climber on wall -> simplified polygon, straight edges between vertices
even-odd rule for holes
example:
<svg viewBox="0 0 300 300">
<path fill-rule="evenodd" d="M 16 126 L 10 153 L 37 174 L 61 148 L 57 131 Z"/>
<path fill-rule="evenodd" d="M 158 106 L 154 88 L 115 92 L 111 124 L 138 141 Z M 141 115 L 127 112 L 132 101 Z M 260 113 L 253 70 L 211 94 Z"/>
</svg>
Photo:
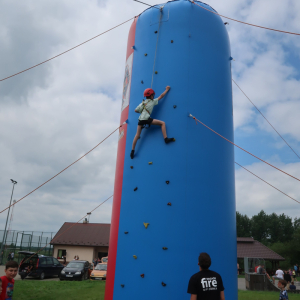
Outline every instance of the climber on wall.
<svg viewBox="0 0 300 300">
<path fill-rule="evenodd" d="M 153 99 L 155 94 L 154 89 L 148 88 L 144 91 L 144 95 L 147 99 L 141 103 L 136 107 L 135 112 L 140 113 L 140 115 L 138 119 L 139 120 L 136 134 L 133 141 L 132 148 L 130 155 L 131 159 L 135 158 L 134 157 L 135 147 L 138 139 L 139 139 L 142 129 L 145 125 L 157 125 L 161 126 L 162 133 L 166 144 L 167 144 L 176 140 L 173 138 L 169 138 L 167 137 L 166 128 L 165 122 L 156 119 L 152 119 L 150 116 L 153 110 L 154 106 L 158 104 L 158 101 L 162 99 L 167 93 L 170 89 L 170 86 L 167 86 L 165 91 L 157 98 Z"/>
</svg>

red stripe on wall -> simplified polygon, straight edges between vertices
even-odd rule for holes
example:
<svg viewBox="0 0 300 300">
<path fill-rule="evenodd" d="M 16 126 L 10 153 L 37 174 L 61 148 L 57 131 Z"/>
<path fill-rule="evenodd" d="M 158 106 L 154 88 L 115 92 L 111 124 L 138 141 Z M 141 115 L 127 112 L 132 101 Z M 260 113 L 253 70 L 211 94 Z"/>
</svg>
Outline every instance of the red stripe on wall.
<svg viewBox="0 0 300 300">
<path fill-rule="evenodd" d="M 116 262 L 118 239 L 118 234 L 120 213 L 122 192 L 123 177 L 125 154 L 126 143 L 127 129 L 127 124 L 121 127 L 119 131 L 120 135 L 124 129 L 123 137 L 119 139 L 116 167 L 115 179 L 114 194 L 112 211 L 111 226 L 110 234 L 109 251 L 109 257 L 107 275 L 105 294 L 105 300 L 112 300 L 113 298 L 114 285 Z M 128 57 L 135 51 L 131 48 L 134 46 L 135 41 L 136 23 L 138 18 L 136 18 L 132 24 L 129 32 L 127 48 L 126 60 L 127 62 Z M 121 116 L 120 125 L 128 119 L 129 105 L 121 112 Z"/>
</svg>

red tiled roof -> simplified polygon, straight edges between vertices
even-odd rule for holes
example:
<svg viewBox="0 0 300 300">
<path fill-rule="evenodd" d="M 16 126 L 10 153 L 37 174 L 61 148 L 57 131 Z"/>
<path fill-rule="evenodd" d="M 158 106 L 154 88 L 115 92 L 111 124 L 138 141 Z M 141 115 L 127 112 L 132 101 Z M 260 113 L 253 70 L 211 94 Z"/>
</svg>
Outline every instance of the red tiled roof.
<svg viewBox="0 0 300 300">
<path fill-rule="evenodd" d="M 52 240 L 50 244 L 57 245 L 61 244 L 68 245 L 94 246 L 109 246 L 110 224 L 92 223 L 73 223 L 65 222 L 57 233 Z"/>
<path fill-rule="evenodd" d="M 270 260 L 283 261 L 286 259 L 281 256 L 261 243 L 257 241 L 252 238 L 237 238 L 237 257 L 240 258 L 248 257 L 251 258 L 259 258 L 267 260 Z"/>
</svg>

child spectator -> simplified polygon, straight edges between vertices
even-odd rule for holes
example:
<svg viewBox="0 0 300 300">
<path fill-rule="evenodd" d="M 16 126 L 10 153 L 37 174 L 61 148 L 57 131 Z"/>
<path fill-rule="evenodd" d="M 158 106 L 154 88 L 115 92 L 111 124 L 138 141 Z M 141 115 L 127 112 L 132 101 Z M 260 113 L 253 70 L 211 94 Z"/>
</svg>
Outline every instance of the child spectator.
<svg viewBox="0 0 300 300">
<path fill-rule="evenodd" d="M 292 271 L 293 276 L 292 274 L 294 281 L 297 281 L 296 274 L 295 270 Z"/>
<path fill-rule="evenodd" d="M 140 115 L 136 134 L 133 141 L 132 148 L 130 155 L 131 159 L 133 159 L 134 158 L 135 148 L 137 141 L 140 137 L 141 132 L 143 127 L 146 125 L 150 126 L 152 124 L 161 126 L 161 128 L 165 143 L 167 144 L 176 140 L 173 138 L 169 138 L 167 137 L 166 128 L 165 122 L 164 122 L 160 120 L 152 119 L 150 116 L 153 110 L 154 106 L 158 104 L 158 101 L 162 99 L 167 93 L 170 89 L 170 86 L 167 86 L 165 90 L 158 98 L 154 99 L 154 97 L 155 93 L 153 89 L 149 88 L 147 88 L 144 92 L 144 97 L 146 97 L 146 100 L 144 101 L 136 107 L 135 112 L 140 113 Z"/>
<path fill-rule="evenodd" d="M 280 290 L 279 300 L 288 300 L 288 295 L 286 290 L 285 289 L 285 288 L 287 284 L 287 282 L 286 281 L 281 279 L 281 281 L 280 279 L 278 283 L 278 287 L 281 291 Z"/>
<path fill-rule="evenodd" d="M 15 261 L 8 261 L 5 266 L 5 273 L 6 275 L 1 277 L 2 286 L 2 290 L 0 296 L 0 300 L 11 300 L 13 295 L 14 279 L 17 274 L 18 268 L 18 263 Z"/>
<path fill-rule="evenodd" d="M 292 280 L 290 287 L 289 286 L 290 290 L 296 290 L 296 286 L 295 286 L 293 281 Z"/>
</svg>

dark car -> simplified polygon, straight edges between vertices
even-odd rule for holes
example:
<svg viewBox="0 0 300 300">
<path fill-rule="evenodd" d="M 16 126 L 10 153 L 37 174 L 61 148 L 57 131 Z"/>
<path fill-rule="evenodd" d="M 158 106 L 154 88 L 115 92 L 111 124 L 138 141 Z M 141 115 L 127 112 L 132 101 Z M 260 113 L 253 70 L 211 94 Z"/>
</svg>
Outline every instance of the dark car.
<svg viewBox="0 0 300 300">
<path fill-rule="evenodd" d="M 18 254 L 25 255 L 21 262 L 19 266 L 19 274 L 23 280 L 26 277 L 36 277 L 42 279 L 49 276 L 60 276 L 61 271 L 64 267 L 56 258 L 49 256 L 39 255 L 33 252 L 25 251 L 19 251 Z M 28 272 L 28 267 L 29 269 L 31 264 L 33 267 L 31 272 Z"/>
<path fill-rule="evenodd" d="M 60 276 L 60 280 L 83 280 L 88 279 L 89 275 L 89 270 L 90 264 L 88 261 L 78 260 L 74 260 L 70 262 L 69 263 L 61 272 Z"/>
</svg>

